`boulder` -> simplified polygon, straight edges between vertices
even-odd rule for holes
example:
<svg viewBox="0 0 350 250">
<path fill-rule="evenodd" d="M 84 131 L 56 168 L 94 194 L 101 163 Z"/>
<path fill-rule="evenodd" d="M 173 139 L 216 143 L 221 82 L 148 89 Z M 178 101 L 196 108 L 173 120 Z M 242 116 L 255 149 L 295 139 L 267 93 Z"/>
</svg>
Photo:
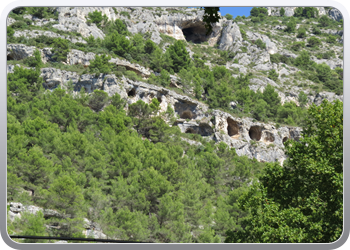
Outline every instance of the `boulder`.
<svg viewBox="0 0 350 250">
<path fill-rule="evenodd" d="M 339 20 L 343 19 L 341 12 L 337 9 L 335 8 L 333 8 L 329 10 L 328 15 L 330 18 L 336 21 L 341 21 Z"/>
</svg>

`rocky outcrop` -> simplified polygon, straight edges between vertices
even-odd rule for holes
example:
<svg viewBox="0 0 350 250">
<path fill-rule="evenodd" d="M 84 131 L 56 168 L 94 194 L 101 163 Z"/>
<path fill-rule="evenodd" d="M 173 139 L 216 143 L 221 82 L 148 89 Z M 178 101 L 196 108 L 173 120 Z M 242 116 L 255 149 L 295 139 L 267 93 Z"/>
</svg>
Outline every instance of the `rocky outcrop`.
<svg viewBox="0 0 350 250">
<path fill-rule="evenodd" d="M 341 21 L 339 20 L 343 19 L 341 12 L 337 9 L 335 8 L 333 8 L 329 10 L 328 14 L 330 18 L 336 21 Z"/>
<path fill-rule="evenodd" d="M 22 30 L 18 30 L 14 32 L 14 37 L 19 37 L 23 36 L 29 38 L 35 38 L 39 36 L 44 36 L 54 38 L 60 38 L 68 40 L 73 43 L 77 43 L 77 42 L 85 44 L 87 43 L 85 40 L 80 37 L 73 37 L 61 35 L 54 32 L 49 31 L 35 30 L 26 30 L 20 31 Z"/>
<path fill-rule="evenodd" d="M 265 7 L 268 11 L 268 15 L 271 16 L 281 16 L 280 11 L 282 7 Z M 289 17 L 294 15 L 294 12 L 297 7 L 283 7 L 285 11 L 285 13 L 284 15 Z M 324 7 L 316 7 L 318 11 L 318 14 L 319 16 L 326 15 L 326 11 L 325 11 Z"/>
<path fill-rule="evenodd" d="M 53 217 L 60 218 L 64 217 L 61 214 L 54 210 L 50 209 L 44 209 L 40 207 L 32 205 L 25 206 L 21 203 L 17 202 L 11 202 L 7 204 L 10 206 L 10 210 L 8 212 L 8 216 L 11 221 L 13 221 L 17 218 L 21 218 L 22 214 L 25 213 L 36 214 L 40 211 L 41 211 L 46 219 L 52 218 Z M 84 222 L 83 226 L 85 230 L 83 232 L 84 235 L 89 238 L 102 238 L 102 239 L 106 238 L 106 236 L 102 231 L 101 227 L 95 222 L 90 221 L 86 218 L 84 218 Z M 58 228 L 55 226 L 51 225 L 47 225 L 45 226 L 49 228 L 53 227 Z M 67 243 L 65 242 L 55 242 L 58 243 Z"/>
<path fill-rule="evenodd" d="M 318 59 L 314 57 L 314 58 L 311 59 L 317 63 L 317 64 L 321 64 L 324 63 L 328 65 L 331 69 L 335 69 L 336 67 L 343 68 L 343 60 L 334 58 L 335 59 Z"/>
<path fill-rule="evenodd" d="M 31 56 L 33 56 L 34 52 L 37 48 L 34 46 L 29 46 L 21 44 L 7 44 L 7 60 L 21 60 Z M 51 48 L 44 48 L 42 49 L 38 49 L 41 53 L 42 61 L 45 63 L 50 60 L 51 60 L 52 55 Z"/>
<path fill-rule="evenodd" d="M 232 22 L 231 19 L 227 24 L 227 26 L 223 29 L 221 38 L 219 44 L 219 49 L 224 50 L 232 50 L 232 47 L 236 41 L 242 41 L 242 38 L 240 30 L 237 24 Z"/>
</svg>

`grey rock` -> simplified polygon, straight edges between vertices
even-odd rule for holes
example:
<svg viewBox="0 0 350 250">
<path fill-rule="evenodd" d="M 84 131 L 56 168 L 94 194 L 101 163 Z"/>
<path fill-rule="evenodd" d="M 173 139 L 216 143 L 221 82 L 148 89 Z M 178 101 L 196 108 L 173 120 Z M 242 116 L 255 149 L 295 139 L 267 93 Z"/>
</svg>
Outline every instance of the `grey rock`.
<svg viewBox="0 0 350 250">
<path fill-rule="evenodd" d="M 8 17 L 7 20 L 7 26 L 9 26 L 16 22 L 16 20 L 10 17 Z"/>
<path fill-rule="evenodd" d="M 242 40 L 242 36 L 241 35 L 240 30 L 237 24 L 232 22 L 232 20 L 229 20 L 227 26 L 223 28 L 222 33 L 222 35 L 219 44 L 219 49 L 224 50 L 228 50 L 232 49 L 232 45 L 237 41 L 241 41 Z"/>
<path fill-rule="evenodd" d="M 313 103 L 314 103 L 318 106 L 322 103 L 324 99 L 328 100 L 330 102 L 334 102 L 332 101 L 338 100 L 343 102 L 343 96 L 336 95 L 335 93 L 329 92 L 320 92 L 322 93 L 318 93 L 314 98 Z"/>
<path fill-rule="evenodd" d="M 20 31 L 22 30 L 18 30 L 14 32 L 14 37 L 18 37 L 23 36 L 29 38 L 35 38 L 42 35 L 45 36 L 53 38 L 60 38 L 68 40 L 72 42 L 73 43 L 79 42 L 84 44 L 88 43 L 80 37 L 74 38 L 73 38 L 69 36 L 66 37 L 66 36 L 55 33 L 51 31 L 33 30 L 26 30 Z"/>
<path fill-rule="evenodd" d="M 341 21 L 339 20 L 343 19 L 341 12 L 337 9 L 335 8 L 333 8 L 329 10 L 328 14 L 330 18 L 336 21 Z"/>
<path fill-rule="evenodd" d="M 317 63 L 317 64 L 321 64 L 324 63 L 328 65 L 331 69 L 335 69 L 336 67 L 343 68 L 343 60 L 337 58 L 333 59 L 318 59 L 314 57 L 311 59 Z"/>
</svg>

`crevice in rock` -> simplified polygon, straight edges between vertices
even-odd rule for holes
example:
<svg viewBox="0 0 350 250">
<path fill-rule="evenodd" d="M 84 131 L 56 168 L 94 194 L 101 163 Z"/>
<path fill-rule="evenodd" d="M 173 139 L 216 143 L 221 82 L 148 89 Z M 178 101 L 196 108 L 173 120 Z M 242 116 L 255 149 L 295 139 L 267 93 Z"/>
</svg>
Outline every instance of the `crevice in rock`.
<svg viewBox="0 0 350 250">
<path fill-rule="evenodd" d="M 286 138 L 285 136 L 282 141 L 284 143 L 288 140 L 287 136 Z"/>
<path fill-rule="evenodd" d="M 186 41 L 190 42 L 190 41 L 197 44 L 202 43 L 206 41 L 208 41 L 208 37 L 206 34 L 207 31 L 203 22 L 196 22 L 192 23 L 189 23 L 185 25 L 182 25 L 182 31 Z"/>
<path fill-rule="evenodd" d="M 196 131 L 192 128 L 187 128 L 185 132 L 186 133 L 196 134 Z"/>
<path fill-rule="evenodd" d="M 162 102 L 162 98 L 161 97 L 157 97 L 158 102 L 161 103 Z"/>
<path fill-rule="evenodd" d="M 190 110 L 186 110 L 182 112 L 180 116 L 180 118 L 187 119 L 192 119 L 193 115 L 193 114 Z"/>
<path fill-rule="evenodd" d="M 197 116 L 195 112 L 197 105 L 191 103 L 183 102 L 180 101 L 175 103 L 174 108 L 176 113 L 179 114 L 180 118 L 185 119 L 193 119 Z"/>
<path fill-rule="evenodd" d="M 8 55 L 7 56 L 7 60 L 14 60 L 14 59 L 10 54 Z"/>
<path fill-rule="evenodd" d="M 128 97 L 135 97 L 136 95 L 136 91 L 134 88 L 132 89 L 128 92 Z"/>
<path fill-rule="evenodd" d="M 261 138 L 262 132 L 262 128 L 259 126 L 252 126 L 249 131 L 249 135 L 252 140 L 259 141 Z"/>
<path fill-rule="evenodd" d="M 228 135 L 232 137 L 232 136 L 236 136 L 239 135 L 239 127 L 236 121 L 235 121 L 229 117 L 228 116 L 227 121 L 228 124 L 227 129 Z"/>
<path fill-rule="evenodd" d="M 269 132 L 266 131 L 265 134 L 265 139 L 264 137 L 265 142 L 274 142 L 275 140 L 275 138 L 273 134 Z"/>
</svg>

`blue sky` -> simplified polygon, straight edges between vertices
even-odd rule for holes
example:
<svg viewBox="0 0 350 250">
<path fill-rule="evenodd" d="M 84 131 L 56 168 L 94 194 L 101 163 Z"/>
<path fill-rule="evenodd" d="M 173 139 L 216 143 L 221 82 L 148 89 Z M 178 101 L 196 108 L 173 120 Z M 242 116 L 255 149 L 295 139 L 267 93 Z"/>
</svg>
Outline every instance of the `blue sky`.
<svg viewBox="0 0 350 250">
<path fill-rule="evenodd" d="M 245 15 L 246 17 L 250 16 L 250 9 L 251 11 L 252 7 L 220 7 L 220 12 L 222 16 L 224 16 L 228 13 L 232 15 L 233 15 L 234 19 L 237 16 L 241 16 Z"/>
<path fill-rule="evenodd" d="M 220 10 L 221 16 L 225 16 L 227 14 L 231 14 L 233 17 L 234 18 L 237 16 L 242 16 L 244 15 L 246 17 L 250 16 L 250 12 L 253 7 L 220 7 Z M 197 7 L 188 7 L 191 8 L 199 8 Z"/>
</svg>

